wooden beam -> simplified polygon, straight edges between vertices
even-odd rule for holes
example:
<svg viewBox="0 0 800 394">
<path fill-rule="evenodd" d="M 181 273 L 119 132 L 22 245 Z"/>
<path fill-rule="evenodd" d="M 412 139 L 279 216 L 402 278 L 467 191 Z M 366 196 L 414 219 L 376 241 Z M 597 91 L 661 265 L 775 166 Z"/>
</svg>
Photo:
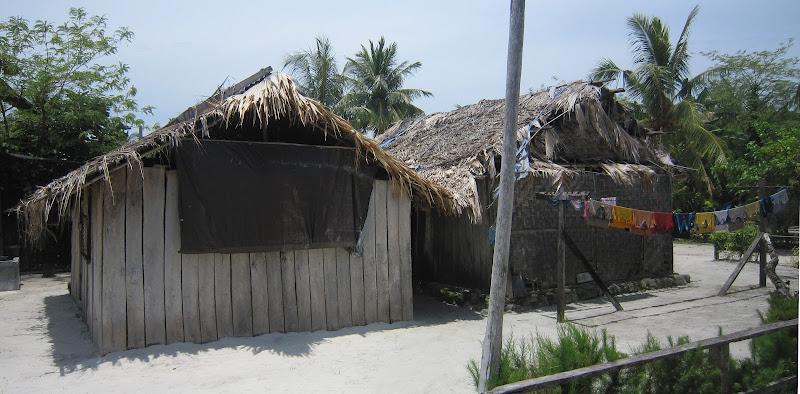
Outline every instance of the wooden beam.
<svg viewBox="0 0 800 394">
<path fill-rule="evenodd" d="M 723 285 L 719 292 L 718 291 L 718 296 L 724 296 L 727 292 L 742 270 L 744 266 L 754 252 L 757 247 L 761 244 L 763 237 L 763 233 L 759 232 L 760 233 L 756 236 L 747 250 L 742 256 L 737 266 Z"/>
<path fill-rule="evenodd" d="M 564 207 L 565 201 L 558 201 L 558 220 L 557 224 L 558 228 L 557 237 L 557 264 L 556 268 L 557 290 L 557 320 L 560 324 L 565 321 L 565 264 L 565 251 L 564 212 Z"/>
<path fill-rule="evenodd" d="M 617 311 L 622 311 L 623 307 L 611 293 L 596 271 L 594 269 L 589 261 L 566 232 L 563 232 L 563 236 L 567 246 L 571 251 L 581 262 L 587 270 L 594 281 L 603 292 L 609 299 Z"/>
</svg>

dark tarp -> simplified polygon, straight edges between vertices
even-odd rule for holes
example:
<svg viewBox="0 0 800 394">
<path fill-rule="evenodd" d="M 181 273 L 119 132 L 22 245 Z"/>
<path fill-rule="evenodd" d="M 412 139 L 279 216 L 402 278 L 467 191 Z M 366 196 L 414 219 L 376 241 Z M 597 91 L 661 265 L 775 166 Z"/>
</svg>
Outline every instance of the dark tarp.
<svg viewBox="0 0 800 394">
<path fill-rule="evenodd" d="M 180 191 L 181 253 L 244 252 L 333 247 L 353 248 L 365 221 L 376 168 L 356 163 L 355 152 L 353 148 L 300 145 L 279 143 L 262 143 L 203 140 L 199 143 L 187 139 L 177 149 L 177 165 Z"/>
</svg>

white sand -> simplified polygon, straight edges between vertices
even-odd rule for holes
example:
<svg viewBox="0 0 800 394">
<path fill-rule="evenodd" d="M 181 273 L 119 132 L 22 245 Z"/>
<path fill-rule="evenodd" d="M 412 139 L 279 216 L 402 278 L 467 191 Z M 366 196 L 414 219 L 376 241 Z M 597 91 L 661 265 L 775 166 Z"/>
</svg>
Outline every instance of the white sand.
<svg viewBox="0 0 800 394">
<path fill-rule="evenodd" d="M 480 315 L 467 309 L 445 305 L 420 295 L 415 295 L 416 321 L 392 325 L 378 324 L 329 332 L 273 334 L 252 338 L 230 338 L 202 345 L 178 344 L 151 347 L 97 357 L 77 308 L 66 291 L 68 275 L 49 279 L 24 277 L 21 291 L 0 293 L 0 393 L 33 392 L 95 392 L 202 391 L 225 392 L 243 391 L 302 392 L 474 392 L 465 365 L 472 358 L 478 358 L 485 323 Z M 768 289 L 750 289 L 757 282 L 756 265 L 749 264 L 733 287 L 731 295 L 721 298 L 714 295 L 733 267 L 732 263 L 710 261 L 711 250 L 709 246 L 675 244 L 675 271 L 692 275 L 692 284 L 681 288 L 657 291 L 620 298 L 626 311 L 614 313 L 611 305 L 601 299 L 570 305 L 567 318 L 589 327 L 606 328 L 616 337 L 623 351 L 641 342 L 648 331 L 659 337 L 685 335 L 700 339 L 716 335 L 719 325 L 727 332 L 759 325 L 756 309 L 765 310 Z M 534 332 L 553 335 L 556 325 L 552 308 L 535 312 L 506 314 L 506 333 L 512 332 L 518 337 Z M 780 266 L 779 274 L 791 280 L 793 290 L 797 290 L 798 269 Z M 747 354 L 746 344 L 740 344 L 731 350 L 739 357 Z"/>
</svg>

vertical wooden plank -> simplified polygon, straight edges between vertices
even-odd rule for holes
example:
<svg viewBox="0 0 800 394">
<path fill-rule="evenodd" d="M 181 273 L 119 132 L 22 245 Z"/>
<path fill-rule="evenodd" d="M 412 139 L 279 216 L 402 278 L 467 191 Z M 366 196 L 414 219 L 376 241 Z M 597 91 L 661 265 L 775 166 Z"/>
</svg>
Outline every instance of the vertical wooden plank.
<svg viewBox="0 0 800 394">
<path fill-rule="evenodd" d="M 266 252 L 267 276 L 268 304 L 269 321 L 270 325 L 270 332 L 285 332 L 284 319 L 283 298 L 281 265 L 279 252 Z"/>
<path fill-rule="evenodd" d="M 285 330 L 288 332 L 298 332 L 298 315 L 297 300 L 295 288 L 295 271 L 294 252 L 288 251 L 286 252 L 280 252 L 282 275 L 282 286 L 283 294 L 284 314 Z"/>
<path fill-rule="evenodd" d="M 125 207 L 125 235 L 126 245 L 125 250 L 126 296 L 127 318 L 127 334 L 128 348 L 132 349 L 145 347 L 144 283 L 143 272 L 143 236 L 142 232 L 143 220 L 142 197 L 143 199 L 142 176 L 137 165 L 133 170 L 128 168 Z"/>
<path fill-rule="evenodd" d="M 200 254 L 198 257 L 198 292 L 200 331 L 200 339 L 202 343 L 213 341 L 218 339 L 216 315 L 215 296 L 215 254 Z"/>
<path fill-rule="evenodd" d="M 147 345 L 160 344 L 166 343 L 164 300 L 164 216 L 165 194 L 165 172 L 163 167 L 148 167 L 143 169 L 143 267 L 145 314 L 145 339 Z"/>
<path fill-rule="evenodd" d="M 341 327 L 339 323 L 338 308 L 338 290 L 336 256 L 336 250 L 333 248 L 324 248 L 323 253 L 324 293 L 325 298 L 326 326 L 326 330 L 335 330 Z"/>
<path fill-rule="evenodd" d="M 79 212 L 78 214 L 79 204 L 70 209 L 70 279 L 70 294 L 76 303 L 79 301 L 79 289 L 77 284 L 79 275 L 79 256 L 78 252 L 79 246 L 78 238 L 79 226 Z M 2 236 L 2 232 L 0 230 L 0 237 Z M 0 244 L 0 251 L 2 251 L 2 247 Z M 0 239 L 0 243 L 2 243 L 2 239 Z"/>
<path fill-rule="evenodd" d="M 351 298 L 350 271 L 350 255 L 344 248 L 336 248 L 337 282 L 337 286 L 339 327 L 348 327 L 353 326 Z"/>
<path fill-rule="evenodd" d="M 307 331 L 311 330 L 311 304 L 308 258 L 308 250 L 296 250 L 294 253 L 295 281 L 298 316 L 298 331 Z"/>
<path fill-rule="evenodd" d="M 102 313 L 103 337 L 101 349 L 101 353 L 126 350 L 127 340 L 127 331 L 125 300 L 126 296 L 125 283 L 125 195 L 126 174 L 124 169 L 110 173 L 110 188 L 106 188 L 103 195 L 103 211 L 104 223 L 103 228 L 102 257 L 103 261 L 102 270 L 102 281 L 103 285 L 102 294 Z"/>
<path fill-rule="evenodd" d="M 195 254 L 184 254 L 182 257 L 182 263 L 181 267 L 182 277 L 181 289 L 183 318 L 184 336 L 186 342 L 200 343 L 202 339 L 200 323 L 199 296 L 199 255 Z"/>
<path fill-rule="evenodd" d="M 251 284 L 252 298 L 253 320 L 253 335 L 261 335 L 269 332 L 268 298 L 267 283 L 267 274 L 266 257 L 265 253 L 250 253 L 250 260 Z"/>
<path fill-rule="evenodd" d="M 350 258 L 350 291 L 351 309 L 352 325 L 362 325 L 366 324 L 365 319 L 365 312 L 364 305 L 365 301 L 364 296 L 364 288 L 363 251 L 362 254 L 350 253 L 349 260 Z"/>
<path fill-rule="evenodd" d="M 365 323 L 367 324 L 379 321 L 377 309 L 377 282 L 376 275 L 377 271 L 376 250 L 376 238 L 375 223 L 377 207 L 377 185 L 378 181 L 375 181 L 369 203 L 368 213 L 364 226 L 364 234 L 362 242 L 363 252 L 363 270 L 364 302 L 364 309 Z"/>
<path fill-rule="evenodd" d="M 92 278 L 91 291 L 92 311 L 91 322 L 93 339 L 98 350 L 102 349 L 102 286 L 102 260 L 103 238 L 103 191 L 102 184 L 96 183 L 92 188 L 92 199 L 91 203 L 92 215 L 92 253 L 91 260 Z"/>
<path fill-rule="evenodd" d="M 308 251 L 309 282 L 311 306 L 311 331 L 324 330 L 327 326 L 325 297 L 325 293 L 323 253 L 323 249 L 313 249 Z"/>
<path fill-rule="evenodd" d="M 229 254 L 214 254 L 214 286 L 216 317 L 217 337 L 221 339 L 227 337 L 233 336 L 232 300 L 231 293 L 231 262 Z"/>
<path fill-rule="evenodd" d="M 231 254 L 231 267 L 232 311 L 234 336 L 252 336 L 252 299 L 250 271 L 249 254 L 245 253 Z"/>
<path fill-rule="evenodd" d="M 400 257 L 399 221 L 399 210 L 401 189 L 395 186 L 390 186 L 387 195 L 387 241 L 389 276 L 389 296 L 390 320 L 393 322 L 402 320 L 401 262 Z"/>
<path fill-rule="evenodd" d="M 375 242 L 376 276 L 377 304 L 377 317 L 378 321 L 387 322 L 391 321 L 390 311 L 389 286 L 389 268 L 388 245 L 387 210 L 387 197 L 388 181 L 376 181 L 374 186 L 375 202 Z"/>
<path fill-rule="evenodd" d="M 90 311 L 89 294 L 88 288 L 89 282 L 89 270 L 91 255 L 91 251 L 87 249 L 90 244 L 89 240 L 91 236 L 90 231 L 90 225 L 89 221 L 91 216 L 88 203 L 89 199 L 90 189 L 88 188 L 81 193 L 81 207 L 80 211 L 81 219 L 81 233 L 80 235 L 82 244 L 81 251 L 81 260 L 82 266 L 81 270 L 82 290 L 82 301 L 84 308 L 84 319 L 89 327 L 89 331 L 91 332 L 90 320 L 88 315 Z"/>
<path fill-rule="evenodd" d="M 178 187 L 177 172 L 169 169 L 166 173 L 165 196 L 164 241 L 164 287 L 167 343 L 179 342 L 184 341 L 184 336 L 181 287 L 181 274 L 180 235 Z"/>
<path fill-rule="evenodd" d="M 400 196 L 399 215 L 399 226 L 401 279 L 402 305 L 402 319 L 408 321 L 413 319 L 413 288 L 411 246 L 411 201 L 409 195 L 405 192 Z M 480 248 L 476 248 L 474 259 L 480 262 L 481 260 Z M 475 245 L 480 245 L 477 241 Z"/>
</svg>

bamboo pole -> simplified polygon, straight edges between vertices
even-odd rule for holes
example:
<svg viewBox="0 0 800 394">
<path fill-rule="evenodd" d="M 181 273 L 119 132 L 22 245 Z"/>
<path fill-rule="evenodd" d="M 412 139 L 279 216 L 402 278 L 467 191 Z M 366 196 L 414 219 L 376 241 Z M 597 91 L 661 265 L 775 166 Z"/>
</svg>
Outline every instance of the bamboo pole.
<svg viewBox="0 0 800 394">
<path fill-rule="evenodd" d="M 488 381 L 499 371 L 499 362 L 502 343 L 502 330 L 508 270 L 508 256 L 514 200 L 514 168 L 516 156 L 516 132 L 521 71 L 524 25 L 524 0 L 511 0 L 507 67 L 505 113 L 503 135 L 503 145 L 496 225 L 496 238 L 494 247 L 487 326 L 483 343 L 478 391 L 486 393 Z"/>
</svg>

